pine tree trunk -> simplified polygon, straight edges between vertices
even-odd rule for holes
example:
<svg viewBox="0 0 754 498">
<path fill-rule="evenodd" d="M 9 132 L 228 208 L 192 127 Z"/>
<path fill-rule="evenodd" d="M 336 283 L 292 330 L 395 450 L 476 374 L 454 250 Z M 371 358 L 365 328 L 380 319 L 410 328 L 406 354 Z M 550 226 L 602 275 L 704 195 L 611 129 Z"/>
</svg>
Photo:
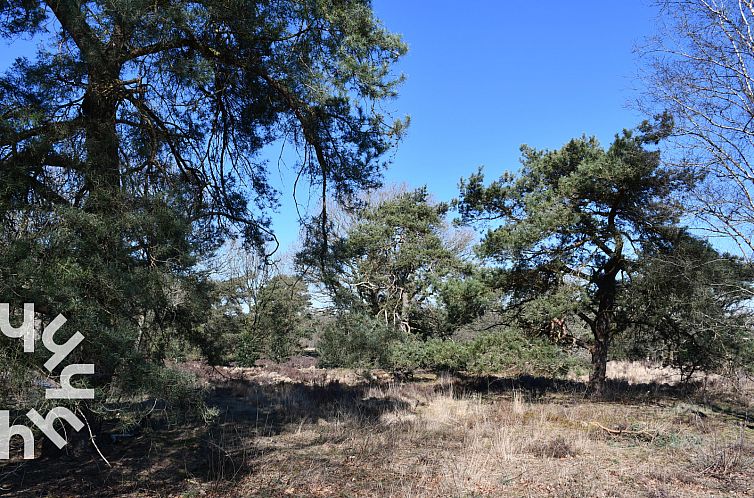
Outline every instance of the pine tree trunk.
<svg viewBox="0 0 754 498">
<path fill-rule="evenodd" d="M 606 391 L 606 369 L 612 333 L 614 308 L 617 289 L 616 283 L 617 271 L 617 265 L 610 264 L 611 270 L 606 272 L 598 282 L 597 298 L 599 303 L 597 313 L 591 327 L 594 337 L 594 344 L 592 350 L 592 371 L 589 383 L 594 395 L 603 396 Z"/>
<path fill-rule="evenodd" d="M 600 396 L 605 395 L 606 381 L 606 368 L 610 343 L 610 330 L 609 332 L 610 322 L 609 317 L 603 316 L 598 316 L 596 320 L 593 332 L 594 336 L 594 344 L 592 350 L 592 371 L 589 381 L 590 386 L 595 395 Z"/>
<path fill-rule="evenodd" d="M 83 114 L 86 119 L 86 144 L 88 168 L 86 179 L 90 197 L 88 207 L 91 212 L 108 215 L 118 212 L 116 200 L 120 187 L 119 141 L 116 126 L 119 85 L 119 67 L 106 71 L 100 65 L 98 73 L 89 84 L 82 107 Z"/>
<path fill-rule="evenodd" d="M 119 259 L 122 253 L 122 234 L 119 228 L 123 210 L 120 197 L 121 189 L 121 168 L 119 152 L 119 139 L 116 122 L 119 100 L 121 67 L 102 57 L 99 62 L 89 62 L 89 82 L 82 106 L 82 114 L 85 119 L 86 160 L 85 185 L 88 195 L 83 205 L 85 211 L 98 217 L 108 229 L 96 232 L 99 255 L 115 269 L 120 263 Z M 108 382 L 114 374 L 113 365 L 106 363 L 98 363 L 95 368 L 97 373 L 94 382 Z M 103 308 L 111 305 L 112 296 L 98 292 L 92 298 L 103 302 Z M 103 318 L 115 327 L 114 319 L 112 315 Z M 84 343 L 84 348 L 89 347 Z"/>
</svg>

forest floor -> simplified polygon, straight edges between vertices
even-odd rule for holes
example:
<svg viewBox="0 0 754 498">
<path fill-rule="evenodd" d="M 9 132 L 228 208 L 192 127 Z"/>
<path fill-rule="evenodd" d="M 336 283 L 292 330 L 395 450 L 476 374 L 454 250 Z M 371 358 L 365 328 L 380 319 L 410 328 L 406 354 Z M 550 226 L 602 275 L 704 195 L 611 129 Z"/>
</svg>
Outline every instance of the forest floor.
<svg viewBox="0 0 754 498">
<path fill-rule="evenodd" d="M 421 375 L 411 379 L 397 379 L 383 371 L 321 370 L 301 362 L 252 368 L 210 368 L 194 362 L 180 367 L 197 373 L 208 389 L 208 403 L 217 413 L 212 423 L 169 423 L 156 415 L 137 433 L 116 442 L 101 440 L 99 446 L 112 468 L 93 452 L 77 459 L 44 456 L 34 461 L 13 461 L 0 465 L 0 496 L 130 496 L 134 497 L 339 496 L 473 497 L 480 496 L 592 496 L 661 497 L 754 496 L 754 382 L 731 382 L 716 378 L 701 380 L 691 388 L 673 385 L 672 372 L 627 363 L 611 365 L 610 394 L 603 400 L 589 398 L 583 379 L 557 380 L 527 377 L 476 377 Z"/>
</svg>

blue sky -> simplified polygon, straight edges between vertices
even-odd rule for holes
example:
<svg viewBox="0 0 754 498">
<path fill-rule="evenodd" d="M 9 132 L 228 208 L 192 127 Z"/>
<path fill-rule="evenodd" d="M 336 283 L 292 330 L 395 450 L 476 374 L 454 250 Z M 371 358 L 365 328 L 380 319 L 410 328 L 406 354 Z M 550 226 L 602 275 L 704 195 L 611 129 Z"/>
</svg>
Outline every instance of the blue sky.
<svg viewBox="0 0 754 498">
<path fill-rule="evenodd" d="M 395 164 L 387 176 L 388 181 L 405 180 L 412 184 L 426 183 L 440 197 L 454 196 L 458 178 L 485 164 L 491 173 L 518 166 L 518 147 L 524 143 L 537 147 L 557 148 L 572 137 L 587 133 L 608 142 L 619 129 L 633 126 L 642 116 L 626 107 L 636 95 L 637 60 L 632 52 L 635 45 L 651 32 L 654 10 L 638 1 L 623 2 L 603 1 L 472 1 L 459 8 L 459 2 L 376 0 L 373 6 L 388 28 L 403 35 L 411 48 L 400 68 L 408 77 L 396 108 L 411 115 L 412 123 L 406 140 L 397 151 Z"/>
<path fill-rule="evenodd" d="M 373 8 L 389 30 L 402 34 L 410 50 L 397 68 L 408 76 L 398 99 L 390 105 L 398 113 L 412 116 L 407 136 L 395 152 L 394 161 L 384 178 L 386 183 L 406 183 L 415 188 L 426 184 L 437 200 L 448 200 L 457 195 L 458 180 L 483 166 L 489 177 L 518 168 L 519 148 L 523 143 L 539 148 L 558 148 L 571 138 L 584 134 L 596 136 L 606 145 L 623 128 L 636 126 L 645 117 L 629 106 L 641 92 L 637 76 L 640 61 L 633 51 L 652 32 L 657 9 L 646 1 L 564 1 L 480 0 L 465 2 L 442 0 L 374 0 Z M 292 204 L 287 203 L 275 221 L 283 248 L 296 239 L 297 223 Z"/>
<path fill-rule="evenodd" d="M 445 0 L 373 0 L 373 8 L 389 30 L 402 34 L 410 50 L 397 69 L 408 76 L 398 99 L 389 105 L 400 115 L 410 114 L 412 122 L 406 137 L 395 152 L 393 166 L 386 172 L 385 183 L 406 183 L 415 188 L 426 184 L 437 200 L 448 200 L 457 195 L 458 180 L 483 165 L 489 177 L 518 168 L 519 146 L 525 143 L 538 148 L 557 148 L 574 136 L 595 135 L 605 144 L 623 127 L 632 127 L 645 117 L 629 106 L 642 90 L 636 77 L 640 63 L 632 50 L 652 33 L 657 10 L 647 0 L 623 1 L 566 1 L 477 0 L 464 3 Z M 284 251 L 298 236 L 298 222 L 290 191 L 282 192 L 282 211 L 272 218 Z M 27 44 L 20 43 L 2 53 L 0 68 L 4 69 L 15 56 L 30 52 Z M 293 174 L 272 164 L 270 169 L 278 184 L 291 184 Z"/>
</svg>

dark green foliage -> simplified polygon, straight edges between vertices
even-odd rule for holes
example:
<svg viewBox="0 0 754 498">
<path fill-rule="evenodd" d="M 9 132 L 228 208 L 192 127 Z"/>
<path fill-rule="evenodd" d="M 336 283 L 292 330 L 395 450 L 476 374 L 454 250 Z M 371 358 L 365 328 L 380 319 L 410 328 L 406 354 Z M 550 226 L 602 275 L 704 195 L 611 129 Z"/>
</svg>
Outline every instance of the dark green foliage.
<svg viewBox="0 0 754 498">
<path fill-rule="evenodd" d="M 676 225 L 682 212 L 678 195 L 689 189 L 695 179 L 689 170 L 664 168 L 661 164 L 659 152 L 651 148 L 670 133 L 672 124 L 669 117 L 664 116 L 654 125 L 643 123 L 636 132 L 623 131 L 606 150 L 593 138 L 574 139 L 558 151 L 539 151 L 523 146 L 522 168 L 517 174 L 504 173 L 501 178 L 486 186 L 481 171 L 462 182 L 459 208 L 464 221 L 492 219 L 499 223 L 487 232 L 479 249 L 480 255 L 498 263 L 503 270 L 498 286 L 507 292 L 507 303 L 513 319 L 533 333 L 553 336 L 582 344 L 591 350 L 593 361 L 592 385 L 598 393 L 604 387 L 606 362 L 611 341 L 618 331 L 616 315 L 622 311 L 615 306 L 626 276 L 631 269 L 637 251 L 646 252 L 667 244 L 677 230 Z M 591 332 L 591 343 L 573 335 L 563 325 L 570 316 L 579 317 Z"/>
<path fill-rule="evenodd" d="M 183 363 L 191 361 L 200 361 L 204 359 L 203 351 L 198 346 L 179 335 L 177 335 L 168 341 L 165 350 L 165 355 L 167 359 L 177 363 Z"/>
<path fill-rule="evenodd" d="M 227 365 L 236 360 L 245 353 L 244 343 L 241 338 L 246 328 L 246 319 L 240 304 L 236 300 L 235 293 L 229 293 L 227 282 L 218 283 L 220 290 L 212 306 L 207 315 L 207 321 L 196 330 L 194 335 L 198 336 L 204 358 L 212 365 Z"/>
<path fill-rule="evenodd" d="M 482 270 L 475 268 L 470 274 L 456 276 L 441 283 L 438 290 L 439 300 L 444 310 L 444 317 L 447 327 L 453 330 L 460 326 L 468 324 L 480 317 L 487 311 L 493 308 L 496 300 L 496 296 L 491 286 L 483 277 Z"/>
<path fill-rule="evenodd" d="M 25 360 L 25 356 L 22 349 L 8 345 L 9 347 L 4 347 L 0 349 L 0 406 L 5 407 L 11 407 L 20 400 L 27 399 L 31 396 L 40 394 L 33 389 L 34 381 L 34 376 Z"/>
<path fill-rule="evenodd" d="M 229 363 L 236 362 L 239 366 L 250 367 L 255 366 L 257 361 L 262 359 L 264 347 L 263 344 L 263 338 L 257 335 L 255 330 L 246 331 L 239 335 L 238 340 L 234 342 L 234 349 L 229 354 Z"/>
<path fill-rule="evenodd" d="M 257 359 L 266 358 L 281 362 L 300 351 L 300 340 L 306 337 L 309 332 L 305 327 L 309 321 L 310 305 L 309 296 L 305 285 L 301 279 L 293 276 L 280 275 L 274 277 L 259 290 L 254 305 L 242 323 L 243 331 L 240 337 L 240 344 L 237 344 L 237 361 L 244 366 L 253 366 Z"/>
<path fill-rule="evenodd" d="M 264 147 L 286 138 L 294 142 L 305 159 L 295 168 L 321 192 L 347 202 L 361 189 L 378 185 L 385 151 L 396 141 L 405 123 L 379 113 L 381 102 L 394 96 L 401 78 L 391 75 L 392 64 L 406 51 L 403 43 L 379 24 L 366 1 L 294 0 L 273 1 L 211 0 L 197 2 L 93 1 L 63 0 L 45 3 L 32 0 L 4 2 L 0 7 L 0 33 L 6 36 L 44 33 L 41 50 L 31 59 L 19 59 L 0 80 L 0 300 L 19 310 L 23 302 L 34 302 L 45 322 L 62 312 L 69 320 L 58 341 L 79 330 L 88 339 L 70 360 L 96 364 L 93 384 L 114 396 L 141 393 L 156 373 L 143 365 L 160 368 L 177 335 L 202 348 L 211 359 L 223 355 L 215 340 L 228 331 L 233 313 L 213 316 L 218 290 L 200 264 L 232 236 L 258 248 L 271 239 L 268 214 L 278 195 L 268 183 L 265 161 L 258 156 Z M 285 341 L 273 341 L 267 348 L 277 357 L 288 353 Z M 38 360 L 23 367 L 39 370 Z"/>
<path fill-rule="evenodd" d="M 496 332 L 484 334 L 472 341 L 469 345 L 469 361 L 465 370 L 476 373 L 513 373 L 521 375 L 529 375 L 555 377 L 563 376 L 573 369 L 580 369 L 584 367 L 585 363 L 544 338 L 532 338 L 521 332 L 511 329 L 503 329 Z"/>
<path fill-rule="evenodd" d="M 470 341 L 461 341 L 433 338 L 423 341 L 413 337 L 393 344 L 390 353 L 390 367 L 398 370 L 409 371 L 424 369 L 439 371 L 465 371 L 478 374 L 502 373 L 520 375 L 562 376 L 568 373 L 570 369 L 581 365 L 574 357 L 570 356 L 560 348 L 545 339 L 527 337 L 524 333 L 511 329 L 501 329 L 494 332 L 488 332 Z"/>
<path fill-rule="evenodd" d="M 752 369 L 754 339 L 750 301 L 753 291 L 752 282 L 754 271 L 751 266 L 732 256 L 718 254 L 709 244 L 682 233 L 671 249 L 645 255 L 631 280 L 621 305 L 632 310 L 632 321 L 620 343 L 626 356 L 632 359 L 649 358 L 679 368 L 687 379 L 696 371 L 719 372 L 729 369 Z"/>
<path fill-rule="evenodd" d="M 447 339 L 431 338 L 424 340 L 413 338 L 409 338 L 403 341 L 395 343 L 391 349 L 389 363 L 391 368 L 402 371 L 410 371 L 421 369 L 444 371 L 458 371 L 465 370 L 469 359 L 469 349 L 468 344 Z"/>
<path fill-rule="evenodd" d="M 31 224 L 34 230 L 30 232 L 14 231 L 15 235 L 0 241 L 0 269 L 5 277 L 0 279 L 0 301 L 9 302 L 18 310 L 24 301 L 35 303 L 46 324 L 59 311 L 69 319 L 55 338 L 60 343 L 78 330 L 87 338 L 70 358 L 69 362 L 94 363 L 96 374 L 91 380 L 95 386 L 105 386 L 115 377 L 128 378 L 130 382 L 114 381 L 122 395 L 134 394 L 150 382 L 152 374 L 133 366 L 143 364 L 147 357 L 158 366 L 166 356 L 166 348 L 172 336 L 181 332 L 186 335 L 204 321 L 206 312 L 212 304 L 208 297 L 213 286 L 205 277 L 189 268 L 194 262 L 186 240 L 188 226 L 168 211 L 161 212 L 157 202 L 149 210 L 139 214 L 128 212 L 106 224 L 101 216 L 70 208 L 56 208 L 50 222 L 35 227 L 32 214 L 18 214 L 19 221 Z M 155 240 L 150 252 L 163 263 L 152 266 L 141 258 L 144 254 L 140 249 L 105 250 L 114 235 L 126 237 L 141 230 L 144 226 L 161 228 L 175 232 Z M 38 372 L 45 359 L 43 347 L 40 352 L 26 367 Z M 6 341 L 2 345 L 17 349 L 17 341 Z"/>
<path fill-rule="evenodd" d="M 149 363 L 143 362 L 139 364 L 131 364 L 128 372 L 118 377 L 118 382 L 123 383 L 119 387 L 132 394 L 133 398 L 141 400 L 156 392 L 161 393 L 163 400 L 170 411 L 178 414 L 183 413 L 195 414 L 197 410 L 203 407 L 202 387 L 193 374 L 173 368 L 167 368 Z"/>
<path fill-rule="evenodd" d="M 371 368 L 388 365 L 390 348 L 392 343 L 400 338 L 400 333 L 390 324 L 363 313 L 343 313 L 338 315 L 335 321 L 326 325 L 317 347 L 320 357 L 319 366 L 326 367 Z"/>
<path fill-rule="evenodd" d="M 445 216 L 449 207 L 445 204 L 433 204 L 425 187 L 414 191 L 400 193 L 375 205 L 368 205 L 358 212 L 357 219 L 327 253 L 325 260 L 320 260 L 322 245 L 317 233 L 310 233 L 303 251 L 298 254 L 298 265 L 314 275 L 316 282 L 327 286 L 334 304 L 339 308 L 365 312 L 404 331 L 432 335 L 439 320 L 432 318 L 434 311 L 432 304 L 441 288 L 449 278 L 466 267 L 456 249 L 447 238 Z"/>
<path fill-rule="evenodd" d="M 311 317 L 310 298 L 304 281 L 295 275 L 273 274 L 273 268 L 262 263 L 258 268 L 256 255 L 242 251 L 240 255 L 231 255 L 230 250 L 225 262 L 234 267 L 241 259 L 243 268 L 234 268 L 241 273 L 215 283 L 211 309 L 206 322 L 196 332 L 206 358 L 212 364 L 227 364 L 236 363 L 242 366 L 254 366 L 256 361 L 263 358 L 278 361 L 284 361 L 301 350 L 301 340 L 311 336 Z"/>
</svg>

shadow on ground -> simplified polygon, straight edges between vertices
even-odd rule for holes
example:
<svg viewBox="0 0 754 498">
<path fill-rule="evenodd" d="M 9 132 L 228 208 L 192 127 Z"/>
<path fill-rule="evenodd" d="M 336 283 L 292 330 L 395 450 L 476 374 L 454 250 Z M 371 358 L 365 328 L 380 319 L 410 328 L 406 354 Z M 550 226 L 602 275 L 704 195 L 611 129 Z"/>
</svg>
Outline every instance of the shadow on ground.
<svg viewBox="0 0 754 498">
<path fill-rule="evenodd" d="M 255 447 L 254 438 L 279 434 L 289 424 L 347 419 L 365 424 L 375 423 L 384 412 L 407 408 L 405 401 L 388 398 L 371 398 L 367 396 L 368 385 L 348 386 L 335 382 L 324 385 L 285 384 L 279 385 L 262 385 L 246 380 L 230 380 L 212 388 L 207 399 L 208 406 L 216 410 L 217 416 L 209 425 L 199 418 L 184 417 L 180 420 L 169 420 L 163 416 L 154 415 L 125 437 L 103 431 L 97 436 L 98 447 L 113 467 L 109 467 L 91 448 L 77 454 L 42 454 L 37 460 L 0 462 L 0 496 L 83 496 L 112 497 L 133 494 L 144 496 L 162 496 L 180 493 L 187 479 L 206 482 L 230 483 L 253 471 L 255 460 L 264 457 L 264 452 Z M 38 456 L 42 445 L 37 440 Z"/>
<path fill-rule="evenodd" d="M 609 402 L 645 402 L 667 398 L 672 399 L 684 398 L 697 393 L 702 386 L 698 383 L 689 383 L 681 385 L 673 385 L 662 383 L 630 383 L 624 380 L 608 379 L 606 386 L 605 394 L 598 398 L 594 398 L 585 382 L 563 379 L 557 379 L 524 375 L 515 377 L 479 376 L 459 376 L 458 386 L 464 392 L 499 394 L 510 393 L 514 391 L 524 392 L 531 398 L 535 399 L 554 394 L 567 394 L 576 398 L 587 398 Z"/>
<path fill-rule="evenodd" d="M 109 468 L 91 448 L 75 456 L 42 454 L 37 460 L 0 463 L 0 496 L 87 496 L 110 497 L 129 495 L 148 496 L 176 495 L 184 491 L 187 482 L 216 483 L 216 496 L 223 496 L 236 482 L 254 471 L 256 465 L 270 452 L 282 451 L 258 445 L 258 439 L 280 434 L 292 425 L 299 427 L 305 423 L 335 423 L 346 419 L 352 424 L 374 425 L 384 413 L 412 409 L 405 399 L 391 398 L 389 388 L 384 396 L 370 396 L 374 384 L 345 385 L 338 382 L 266 384 L 246 379 L 227 379 L 214 383 L 207 397 L 207 404 L 217 412 L 214 420 L 208 424 L 200 418 L 186 416 L 170 420 L 163 415 L 149 417 L 134 433 L 115 439 L 106 429 L 97 438 L 99 448 L 113 466 Z M 513 378 L 461 376 L 457 375 L 429 383 L 415 382 L 417 389 L 447 390 L 460 397 L 472 394 L 509 397 L 519 392 L 531 401 L 559 396 L 568 404 L 591 398 L 586 385 L 582 382 L 526 376 Z M 652 403 L 689 398 L 697 394 L 701 385 L 632 384 L 611 380 L 605 401 L 631 403 Z M 323 441 L 308 441 L 300 444 L 311 447 Z"/>
</svg>

